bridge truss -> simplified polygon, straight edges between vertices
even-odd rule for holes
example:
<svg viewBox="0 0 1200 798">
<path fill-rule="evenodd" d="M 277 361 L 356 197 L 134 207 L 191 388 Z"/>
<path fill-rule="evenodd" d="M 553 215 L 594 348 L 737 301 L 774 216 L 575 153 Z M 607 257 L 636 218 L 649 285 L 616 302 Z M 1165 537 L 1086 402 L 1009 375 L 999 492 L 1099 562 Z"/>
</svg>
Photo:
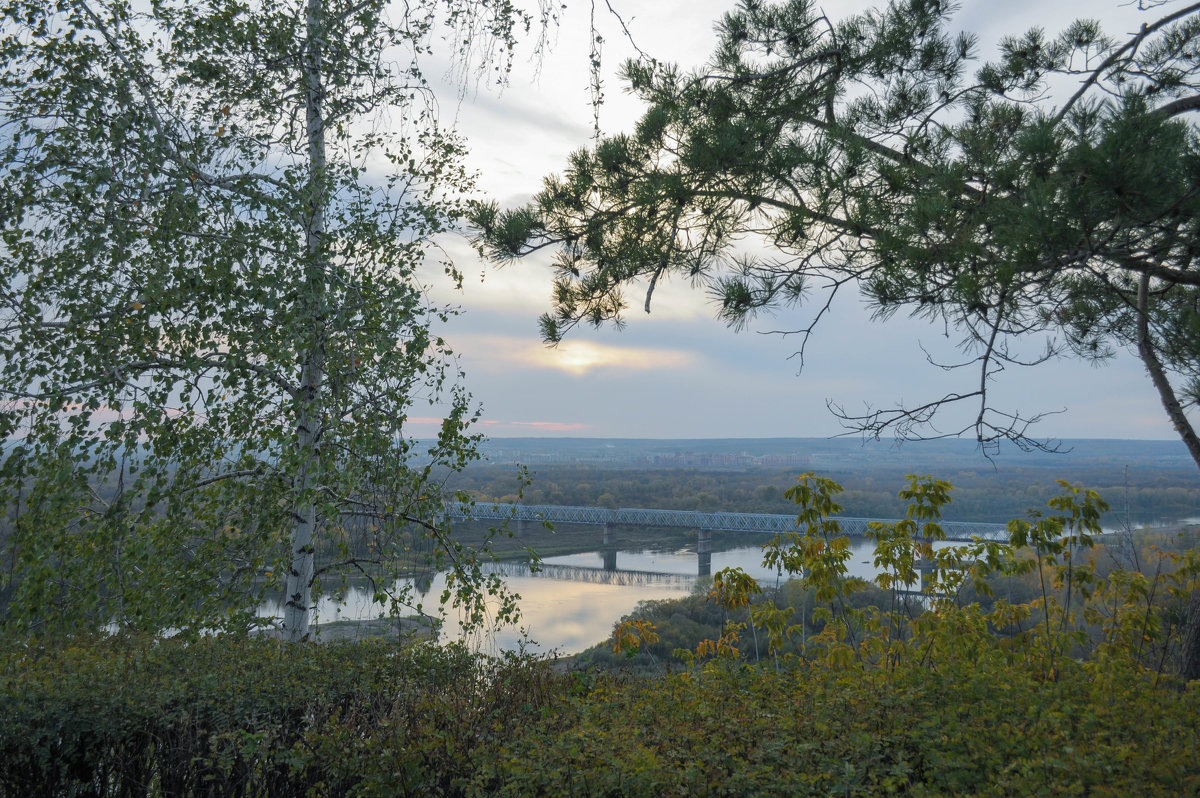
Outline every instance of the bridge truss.
<svg viewBox="0 0 1200 798">
<path fill-rule="evenodd" d="M 446 505 L 447 516 L 456 519 L 565 523 L 605 526 L 624 525 L 751 533 L 783 533 L 797 531 L 797 516 L 787 515 L 723 512 L 704 513 L 696 511 L 628 508 L 614 509 L 578 506 L 535 505 L 483 502 L 462 503 L 452 502 Z M 991 540 L 1007 540 L 1006 525 L 969 522 L 940 522 L 947 540 L 968 542 L 975 538 Z M 896 520 L 837 517 L 842 533 L 851 536 L 863 536 L 872 523 L 894 524 Z"/>
</svg>

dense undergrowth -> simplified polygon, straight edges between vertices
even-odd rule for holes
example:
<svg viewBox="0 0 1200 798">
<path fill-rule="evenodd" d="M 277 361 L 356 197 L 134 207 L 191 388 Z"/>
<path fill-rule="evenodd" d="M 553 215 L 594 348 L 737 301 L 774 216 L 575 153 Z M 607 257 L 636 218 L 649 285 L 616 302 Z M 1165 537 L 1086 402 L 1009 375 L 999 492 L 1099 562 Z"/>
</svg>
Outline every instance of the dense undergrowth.
<svg viewBox="0 0 1200 798">
<path fill-rule="evenodd" d="M 510 655 L 494 658 L 428 643 L 292 644 L 229 635 L 188 640 L 103 636 L 0 642 L 0 790 L 5 796 L 676 795 L 1200 795 L 1200 683 L 1178 677 L 1188 649 L 1183 633 L 1200 568 L 1195 549 L 1134 548 L 1117 556 L 1093 546 L 1103 502 L 1094 493 L 1063 484 L 1048 513 L 1010 524 L 1010 540 L 938 546 L 940 509 L 949 499 L 949 484 L 915 476 L 901 494 L 910 504 L 906 520 L 872 527 L 879 573 L 872 585 L 848 575 L 849 545 L 837 526 L 836 483 L 806 474 L 789 493 L 800 509 L 797 531 L 776 537 L 764 549 L 765 560 L 797 579 L 773 594 L 734 569 L 716 573 L 709 596 L 648 608 L 617 625 L 611 649 L 630 665 L 682 634 L 670 656 L 660 650 L 653 675 Z M 657 610 L 675 624 L 657 627 Z M 691 637 L 679 631 L 691 614 Z"/>
<path fill-rule="evenodd" d="M 107 637 L 5 647 L 0 690 L 0 789 L 6 795 L 338 795 L 378 788 L 380 793 L 452 792 L 494 738 L 509 733 L 522 717 L 549 703 L 558 685 L 548 664 L 513 657 L 491 660 L 476 657 L 460 647 L 363 641 L 356 643 L 285 645 L 273 641 L 228 637 L 158 641 Z"/>
<path fill-rule="evenodd" d="M 107 639 L 5 648 L 0 689 L 0 788 L 6 796 L 127 795 L 871 795 L 1193 795 L 1200 791 L 1200 690 L 1161 686 L 1126 666 L 1098 669 L 1072 661 L 1053 681 L 1034 669 L 986 658 L 927 668 L 874 669 L 801 663 L 777 672 L 726 662 L 649 679 L 600 671 L 574 672 L 526 657 L 492 659 L 427 644 L 304 645 L 298 650 L 268 641 L 217 638 L 186 643 Z"/>
</svg>

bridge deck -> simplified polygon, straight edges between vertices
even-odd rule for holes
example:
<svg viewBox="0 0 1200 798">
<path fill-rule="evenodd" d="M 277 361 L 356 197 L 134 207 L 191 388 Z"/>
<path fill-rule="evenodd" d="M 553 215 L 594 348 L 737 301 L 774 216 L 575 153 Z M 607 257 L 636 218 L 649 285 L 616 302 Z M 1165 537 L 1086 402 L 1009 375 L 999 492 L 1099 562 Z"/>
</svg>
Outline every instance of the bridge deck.
<svg viewBox="0 0 1200 798">
<path fill-rule="evenodd" d="M 527 521 L 595 525 L 626 525 L 753 533 L 777 533 L 797 531 L 796 515 L 786 515 L 722 512 L 707 513 L 695 511 L 633 508 L 612 509 L 596 507 L 516 504 L 485 502 L 464 503 L 452 502 L 446 505 L 447 516 L 458 519 Z M 992 540 L 1007 540 L 1006 525 L 968 522 L 940 522 L 947 540 L 967 542 L 976 537 Z M 838 517 L 842 533 L 851 536 L 863 536 L 871 523 L 894 523 L 895 519 L 873 519 Z"/>
</svg>

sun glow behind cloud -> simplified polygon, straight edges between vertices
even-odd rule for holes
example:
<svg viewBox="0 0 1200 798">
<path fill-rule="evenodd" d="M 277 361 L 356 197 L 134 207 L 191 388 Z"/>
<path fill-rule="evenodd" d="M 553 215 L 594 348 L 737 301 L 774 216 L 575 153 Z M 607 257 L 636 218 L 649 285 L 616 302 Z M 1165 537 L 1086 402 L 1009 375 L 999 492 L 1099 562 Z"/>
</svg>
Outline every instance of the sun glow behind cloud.
<svg viewBox="0 0 1200 798">
<path fill-rule="evenodd" d="M 528 421 L 484 419 L 476 423 L 473 429 L 491 436 L 497 435 L 506 436 L 539 436 L 569 433 L 586 434 L 594 431 L 593 425 L 585 423 L 553 421 Z M 420 436 L 433 436 L 445 421 L 441 417 L 422 416 L 407 418 L 409 434 Z"/>
<path fill-rule="evenodd" d="M 732 334 L 713 319 L 713 299 L 684 279 L 657 283 L 649 317 L 642 312 L 645 285 L 626 289 L 628 327 L 617 337 L 611 329 L 576 329 L 558 349 L 545 349 L 537 339 L 536 316 L 551 309 L 552 252 L 545 250 L 502 268 L 479 262 L 463 238 L 448 235 L 439 243 L 466 275 L 462 291 L 435 292 L 434 298 L 465 310 L 445 331 L 466 374 L 465 384 L 485 410 L 480 430 L 499 435 L 729 436 L 832 435 L 842 431 L 825 406 L 832 399 L 852 411 L 890 406 L 902 398 L 916 404 L 962 389 L 966 372 L 945 373 L 929 367 L 923 352 L 942 340 L 946 331 L 896 317 L 878 326 L 848 291 L 823 320 L 806 354 L 802 376 L 793 355 L 797 338 Z M 579 15 L 564 19 L 557 46 L 534 77 L 517 73 L 499 100 L 483 92 L 457 109 L 459 127 L 472 143 L 471 166 L 479 170 L 479 192 L 512 209 L 543 189 L 543 175 L 563 172 L 571 152 L 587 143 L 593 112 L 580 87 L 587 86 L 589 21 Z M 1124 355 L 1099 373 L 1075 361 L 1057 361 L 1046 369 L 1010 370 L 992 388 L 1000 407 L 1036 411 L 1071 407 L 1071 413 L 1049 417 L 1041 432 L 1048 436 L 1172 437 L 1162 414 L 1135 358 Z M 728 10 L 729 0 L 647 3 L 624 0 L 612 6 L 630 11 L 631 31 L 660 62 L 678 62 L 686 69 L 706 62 L 716 42 L 711 22 Z M 1118 0 L 1068 0 L 1052 7 L 1029 0 L 1000 4 L 968 0 L 950 28 L 979 34 L 981 58 L 994 58 L 999 37 L 1024 31 L 1020 18 L 1034 18 L 1054 33 L 1075 17 L 1104 15 L 1107 32 L 1136 31 L 1141 17 Z M 644 109 L 633 95 L 614 91 L 606 98 L 601 125 L 607 133 L 631 131 Z M 804 329 L 823 297 L 813 294 L 804 307 L 761 318 L 749 332 Z M 626 55 L 636 56 L 612 19 L 596 17 L 606 29 L 605 70 L 617 67 Z M 882 5 L 882 0 L 841 0 L 837 17 Z M 430 262 L 430 285 L 444 285 L 438 264 Z M 748 253 L 770 258 L 773 252 L 746 241 Z M 611 72 L 604 77 L 610 86 L 625 85 Z M 949 340 L 951 361 L 961 355 Z"/>
<path fill-rule="evenodd" d="M 519 432 L 531 434 L 561 433 L 568 432 L 583 432 L 593 429 L 591 424 L 550 421 L 509 421 L 485 420 L 479 423 L 483 431 L 496 431 Z"/>
<path fill-rule="evenodd" d="M 625 347 L 578 339 L 569 339 L 555 347 L 547 347 L 530 338 L 480 335 L 460 346 L 459 351 L 464 352 L 468 373 L 479 370 L 522 369 L 553 370 L 566 372 L 574 376 L 583 376 L 594 370 L 646 371 L 685 370 L 697 366 L 698 357 L 693 353 L 681 350 Z"/>
</svg>

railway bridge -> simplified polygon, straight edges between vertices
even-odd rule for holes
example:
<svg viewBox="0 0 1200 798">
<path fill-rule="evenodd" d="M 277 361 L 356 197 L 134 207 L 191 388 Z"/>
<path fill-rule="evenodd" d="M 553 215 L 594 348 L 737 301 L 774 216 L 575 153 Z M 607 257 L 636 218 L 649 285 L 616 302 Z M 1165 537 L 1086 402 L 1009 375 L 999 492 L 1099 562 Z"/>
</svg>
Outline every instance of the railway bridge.
<svg viewBox="0 0 1200 798">
<path fill-rule="evenodd" d="M 711 564 L 711 535 L 713 531 L 771 534 L 797 531 L 796 515 L 674 510 L 638 508 L 613 509 L 600 507 L 520 504 L 492 502 L 451 502 L 446 504 L 446 516 L 452 519 L 516 521 L 519 529 L 523 524 L 546 522 L 590 525 L 602 528 L 602 543 L 605 548 L 605 570 L 616 570 L 612 531 L 614 526 L 636 526 L 691 529 L 696 530 L 699 575 L 708 575 Z M 1007 527 L 1002 524 L 967 522 L 939 522 L 948 541 L 969 542 L 974 539 L 1007 540 Z M 897 519 L 877 519 L 838 517 L 843 535 L 862 537 L 873 522 L 895 523 Z"/>
</svg>

